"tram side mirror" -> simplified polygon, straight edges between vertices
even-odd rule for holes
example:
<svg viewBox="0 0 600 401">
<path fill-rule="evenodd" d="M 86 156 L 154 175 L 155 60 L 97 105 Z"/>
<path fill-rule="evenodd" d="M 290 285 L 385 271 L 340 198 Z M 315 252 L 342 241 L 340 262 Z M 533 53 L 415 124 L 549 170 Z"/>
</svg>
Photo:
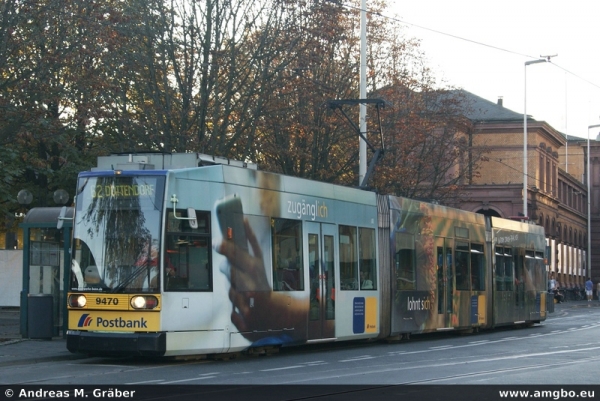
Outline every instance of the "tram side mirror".
<svg viewBox="0 0 600 401">
<path fill-rule="evenodd" d="M 190 208 L 187 209 L 187 216 L 189 223 L 190 227 L 193 229 L 197 229 L 198 227 L 198 222 L 195 209 L 190 207 Z"/>
</svg>

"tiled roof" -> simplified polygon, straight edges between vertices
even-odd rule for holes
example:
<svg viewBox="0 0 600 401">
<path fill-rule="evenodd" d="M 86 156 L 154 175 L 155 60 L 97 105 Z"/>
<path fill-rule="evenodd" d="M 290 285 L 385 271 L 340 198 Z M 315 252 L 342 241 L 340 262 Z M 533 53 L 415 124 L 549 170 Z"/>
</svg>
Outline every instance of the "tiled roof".
<svg viewBox="0 0 600 401">
<path fill-rule="evenodd" d="M 456 93 L 464 98 L 466 102 L 466 117 L 473 121 L 508 121 L 523 122 L 523 114 L 515 112 L 502 106 L 497 103 L 487 100 L 465 90 L 457 90 Z M 530 117 L 529 120 L 536 121 Z"/>
</svg>

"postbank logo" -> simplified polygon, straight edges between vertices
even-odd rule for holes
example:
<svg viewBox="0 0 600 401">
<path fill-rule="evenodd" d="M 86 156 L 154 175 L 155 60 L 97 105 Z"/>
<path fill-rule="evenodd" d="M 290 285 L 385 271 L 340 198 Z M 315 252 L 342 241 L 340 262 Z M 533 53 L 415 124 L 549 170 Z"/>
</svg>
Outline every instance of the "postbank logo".
<svg viewBox="0 0 600 401">
<path fill-rule="evenodd" d="M 92 318 L 89 314 L 85 313 L 87 314 L 83 314 L 79 320 L 77 327 L 81 328 L 90 326 L 92 319 Z"/>
<path fill-rule="evenodd" d="M 76 312 L 70 311 L 69 322 L 69 326 L 75 322 L 75 327 L 69 327 L 73 329 L 96 330 L 102 330 L 128 332 L 139 331 L 158 331 L 160 318 L 160 313 L 156 312 L 138 313 L 126 313 L 112 312 L 93 313 L 95 314 Z"/>
</svg>

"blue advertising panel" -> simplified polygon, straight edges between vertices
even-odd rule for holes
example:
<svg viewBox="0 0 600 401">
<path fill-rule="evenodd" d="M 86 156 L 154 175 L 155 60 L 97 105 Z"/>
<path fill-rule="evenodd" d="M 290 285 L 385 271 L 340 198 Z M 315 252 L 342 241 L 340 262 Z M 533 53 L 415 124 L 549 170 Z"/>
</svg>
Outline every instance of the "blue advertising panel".
<svg viewBox="0 0 600 401">
<path fill-rule="evenodd" d="M 365 297 L 355 297 L 353 301 L 353 333 L 356 334 L 365 333 Z"/>
</svg>

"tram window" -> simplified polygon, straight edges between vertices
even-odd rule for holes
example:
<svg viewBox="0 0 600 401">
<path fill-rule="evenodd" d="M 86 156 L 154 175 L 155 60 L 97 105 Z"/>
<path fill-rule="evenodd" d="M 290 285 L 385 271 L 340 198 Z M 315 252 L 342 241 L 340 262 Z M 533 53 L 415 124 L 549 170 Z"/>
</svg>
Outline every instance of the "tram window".
<svg viewBox="0 0 600 401">
<path fill-rule="evenodd" d="M 482 244 L 471 244 L 471 282 L 473 291 L 485 291 L 485 261 L 484 248 Z"/>
<path fill-rule="evenodd" d="M 436 249 L 437 271 L 437 294 L 436 296 L 438 300 L 438 313 L 443 313 L 444 299 L 443 295 L 446 290 L 446 282 L 444 279 L 444 263 L 443 246 L 438 246 Z"/>
<path fill-rule="evenodd" d="M 546 285 L 547 279 L 546 281 L 545 268 L 545 260 L 543 252 L 535 252 L 535 258 L 536 262 L 534 280 L 534 284 L 535 288 L 539 291 L 545 291 Z"/>
<path fill-rule="evenodd" d="M 504 286 L 504 252 L 502 247 L 496 247 L 495 252 L 495 283 L 497 291 L 502 291 L 505 289 Z"/>
<path fill-rule="evenodd" d="M 469 239 L 469 229 L 461 227 L 455 227 L 455 237 L 458 238 Z"/>
<path fill-rule="evenodd" d="M 537 264 L 538 264 L 533 251 L 526 251 L 525 268 L 525 279 L 523 282 L 525 290 L 534 290 L 533 283 L 534 285 L 534 278 L 536 274 Z"/>
<path fill-rule="evenodd" d="M 512 249 L 508 248 L 504 248 L 504 276 L 505 290 L 510 291 L 514 290 L 514 263 L 512 253 Z M 516 260 L 517 255 L 515 255 Z"/>
<path fill-rule="evenodd" d="M 197 211 L 198 229 L 191 228 L 188 221 L 175 219 L 171 211 L 168 215 L 164 263 L 165 291 L 212 291 L 212 272 L 210 260 L 211 250 L 210 226 L 209 221 L 210 213 Z M 177 215 L 185 216 L 186 212 L 177 210 Z"/>
<path fill-rule="evenodd" d="M 361 278 L 360 285 L 361 290 L 373 290 L 377 289 L 376 253 L 375 244 L 375 230 L 368 228 L 359 228 L 359 250 L 360 274 Z"/>
<path fill-rule="evenodd" d="M 167 223 L 167 232 L 181 232 L 199 234 L 209 234 L 210 230 L 209 219 L 210 215 L 205 212 L 197 212 L 197 216 L 198 228 L 193 228 L 190 226 L 190 222 L 187 218 L 187 210 L 176 210 L 176 217 L 174 217 L 173 212 L 168 212 Z"/>
<path fill-rule="evenodd" d="M 437 270 L 437 292 L 436 296 L 438 300 L 438 313 L 444 313 L 444 294 L 446 291 L 446 280 L 444 280 L 444 247 L 439 245 L 436 249 Z"/>
<path fill-rule="evenodd" d="M 342 290 L 356 290 L 359 288 L 358 265 L 358 251 L 357 228 L 354 227 L 339 225 L 339 232 L 340 273 L 341 287 Z"/>
<path fill-rule="evenodd" d="M 302 235 L 301 222 L 295 220 L 281 219 L 271 218 L 272 236 L 273 268 L 273 289 L 276 291 L 299 291 L 304 290 L 304 279 L 302 253 Z M 309 263 L 318 263 L 318 261 L 314 260 Z M 314 268 L 311 264 L 311 275 Z"/>
<path fill-rule="evenodd" d="M 456 273 L 455 275 L 456 279 L 456 290 L 469 290 L 470 285 L 469 284 L 470 279 L 469 266 L 470 263 L 469 244 L 465 242 L 457 242 L 456 245 L 455 259 Z"/>
<path fill-rule="evenodd" d="M 412 290 L 416 289 L 415 254 L 415 244 L 414 235 L 405 233 L 395 232 L 395 251 L 394 260 L 396 273 L 397 287 L 398 290 Z"/>
</svg>

